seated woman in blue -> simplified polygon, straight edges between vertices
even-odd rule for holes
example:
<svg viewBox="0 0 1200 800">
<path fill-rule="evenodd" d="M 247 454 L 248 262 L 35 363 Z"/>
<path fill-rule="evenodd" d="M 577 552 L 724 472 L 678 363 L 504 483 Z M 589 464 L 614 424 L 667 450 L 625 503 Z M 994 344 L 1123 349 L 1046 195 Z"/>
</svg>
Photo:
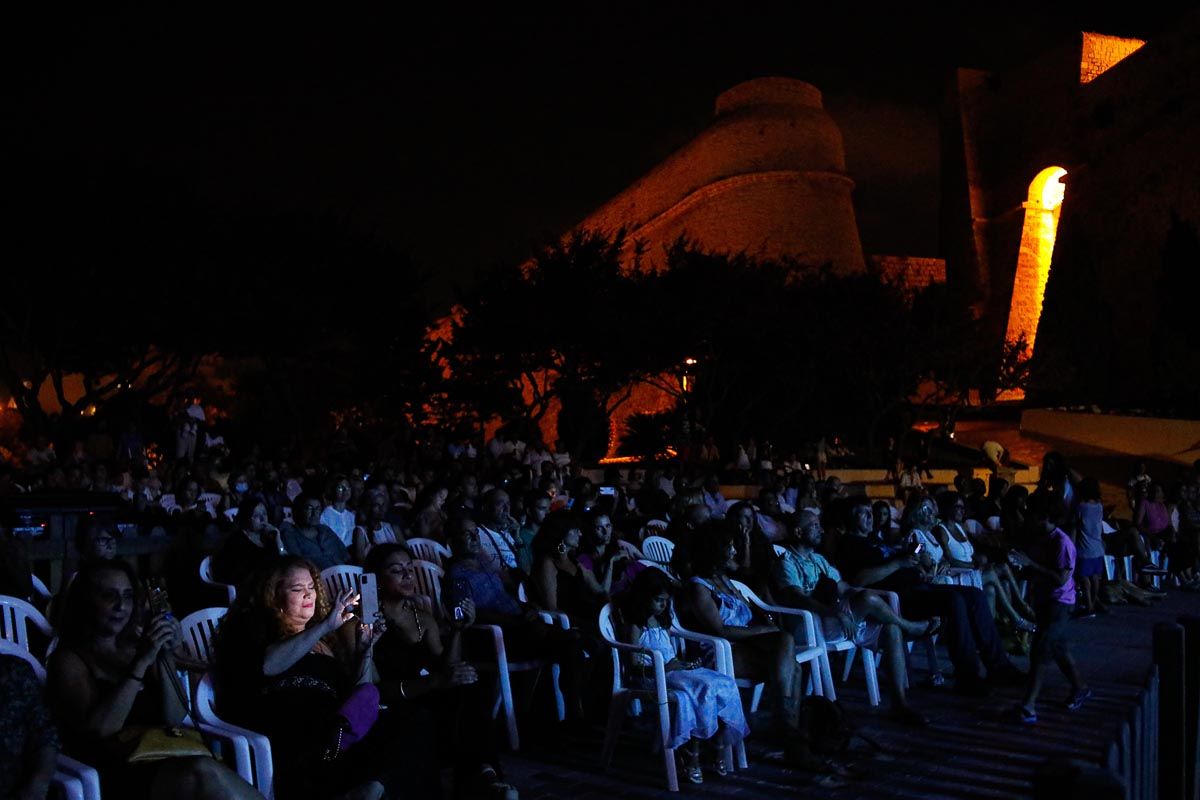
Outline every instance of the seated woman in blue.
<svg viewBox="0 0 1200 800">
<path fill-rule="evenodd" d="M 647 569 L 636 576 L 628 592 L 621 595 L 619 637 L 624 641 L 660 652 L 664 661 L 667 687 L 673 698 L 669 747 L 675 749 L 687 746 L 683 767 L 685 779 L 696 784 L 704 782 L 699 761 L 700 741 L 712 741 L 714 748 L 712 762 L 718 774 L 725 774 L 725 764 L 721 751 L 725 745 L 734 744 L 749 733 L 737 686 L 733 679 L 721 673 L 678 658 L 669 634 L 671 623 L 671 579 L 658 569 Z M 646 669 L 652 665 L 651 655 L 640 653 L 632 660 L 635 672 L 640 669 L 643 682 L 653 681 L 653 672 Z"/>
<path fill-rule="evenodd" d="M 728 529 L 719 523 L 708 523 L 695 532 L 691 565 L 695 573 L 684 589 L 688 612 L 687 620 L 697 631 L 727 639 L 732 644 L 735 675 L 765 681 L 773 696 L 776 727 L 785 738 L 789 747 L 799 743 L 799 685 L 793 636 L 763 614 L 757 617 L 731 583 L 730 575 L 737 570 L 737 553 Z"/>
</svg>

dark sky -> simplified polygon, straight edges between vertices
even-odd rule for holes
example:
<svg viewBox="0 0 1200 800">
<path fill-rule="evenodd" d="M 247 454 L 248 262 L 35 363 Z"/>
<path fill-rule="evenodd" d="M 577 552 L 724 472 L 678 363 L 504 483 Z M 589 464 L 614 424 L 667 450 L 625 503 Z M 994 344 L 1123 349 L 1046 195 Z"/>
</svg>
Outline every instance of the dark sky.
<svg viewBox="0 0 1200 800">
<path fill-rule="evenodd" d="M 1175 16 L 1138 9 L 1110 12 L 1013 5 L 1012 10 L 944 16 L 875 15 L 864 3 L 839 16 L 811 17 L 801 3 L 759 5 L 646 2 L 539 13 L 516 4 L 456 5 L 434 14 L 349 12 L 329 4 L 325 15 L 248 17 L 245 10 L 132 11 L 8 21 L 2 35 L 9 113 L 4 124 L 6 160 L 57 153 L 86 162 L 135 165 L 178 181 L 220 209 L 337 214 L 395 244 L 438 275 L 438 291 L 487 262 L 517 260 L 541 239 L 564 230 L 660 161 L 708 123 L 716 94 L 744 79 L 771 74 L 807 79 L 825 92 L 827 108 L 843 130 L 864 247 L 868 253 L 937 254 L 938 105 L 950 66 L 1000 67 L 1084 29 L 1146 37 Z M 1050 15 L 1032 25 L 1032 11 Z"/>
</svg>

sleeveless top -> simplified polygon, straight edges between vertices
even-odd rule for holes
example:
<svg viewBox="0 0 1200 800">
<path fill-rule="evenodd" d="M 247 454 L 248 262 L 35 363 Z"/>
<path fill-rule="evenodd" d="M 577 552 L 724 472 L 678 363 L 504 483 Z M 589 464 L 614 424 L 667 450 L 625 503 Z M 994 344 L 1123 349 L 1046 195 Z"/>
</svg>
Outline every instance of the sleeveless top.
<svg viewBox="0 0 1200 800">
<path fill-rule="evenodd" d="M 732 627 L 748 627 L 752 618 L 751 609 L 741 597 L 730 594 L 715 586 L 712 582 L 694 575 L 691 580 L 695 583 L 707 588 L 718 606 L 722 624 Z"/>
<path fill-rule="evenodd" d="M 945 556 L 952 559 L 970 564 L 973 560 L 974 548 L 966 532 L 958 523 L 950 522 L 942 522 L 937 525 L 947 531 L 947 544 L 945 550 Z M 963 536 L 964 541 L 960 541 L 956 538 L 954 529 Z"/>
<path fill-rule="evenodd" d="M 924 552 L 928 554 L 933 564 L 939 564 L 945 557 L 943 549 L 936 537 L 929 532 L 914 528 L 912 534 L 923 546 Z"/>
</svg>

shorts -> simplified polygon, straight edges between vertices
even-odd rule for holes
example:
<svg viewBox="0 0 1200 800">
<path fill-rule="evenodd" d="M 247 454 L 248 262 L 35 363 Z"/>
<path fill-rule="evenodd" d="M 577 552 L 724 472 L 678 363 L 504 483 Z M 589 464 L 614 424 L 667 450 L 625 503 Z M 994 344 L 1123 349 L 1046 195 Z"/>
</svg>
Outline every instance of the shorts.
<svg viewBox="0 0 1200 800">
<path fill-rule="evenodd" d="M 1102 557 L 1079 559 L 1076 570 L 1076 577 L 1081 578 L 1104 575 L 1106 573 L 1105 564 L 1105 559 Z"/>
</svg>

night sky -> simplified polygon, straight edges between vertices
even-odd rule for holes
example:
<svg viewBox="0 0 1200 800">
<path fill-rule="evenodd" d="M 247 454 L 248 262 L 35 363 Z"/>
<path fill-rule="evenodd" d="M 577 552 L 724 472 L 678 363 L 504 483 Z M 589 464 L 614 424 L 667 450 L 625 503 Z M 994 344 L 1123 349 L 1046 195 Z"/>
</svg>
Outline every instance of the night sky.
<svg viewBox="0 0 1200 800">
<path fill-rule="evenodd" d="M 770 74 L 800 78 L 818 85 L 845 137 L 849 172 L 856 181 L 855 204 L 866 253 L 937 255 L 938 105 L 950 66 L 1000 68 L 1084 29 L 1146 38 L 1176 16 L 1160 11 L 1051 10 L 1037 26 L 1028 21 L 1032 7 L 947 17 L 873 16 L 862 3 L 844 16 L 812 18 L 799 3 L 757 6 L 645 2 L 539 14 L 514 4 L 450 7 L 433 15 L 409 11 L 353 15 L 338 4 L 324 16 L 246 16 L 246 12 L 144 10 L 7 21 L 2 34 L 7 105 L 4 161 L 9 169 L 27 157 L 62 156 L 107 166 L 135 165 L 187 187 L 218 209 L 338 215 L 388 241 L 434 273 L 433 297 L 441 299 L 452 281 L 466 280 L 474 267 L 519 259 L 543 238 L 563 231 L 679 147 L 710 121 L 715 95 L 742 80 Z"/>
</svg>

